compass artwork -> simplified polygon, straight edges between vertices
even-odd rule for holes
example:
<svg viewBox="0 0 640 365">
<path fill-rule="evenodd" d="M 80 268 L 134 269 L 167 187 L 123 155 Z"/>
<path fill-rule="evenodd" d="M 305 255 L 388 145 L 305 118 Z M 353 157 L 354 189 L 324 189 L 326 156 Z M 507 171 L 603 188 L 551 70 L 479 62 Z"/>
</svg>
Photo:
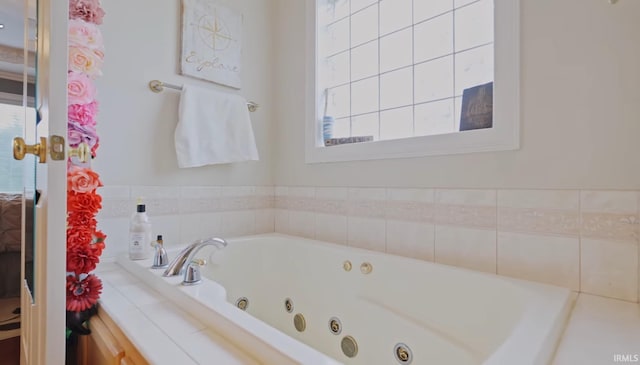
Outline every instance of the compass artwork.
<svg viewBox="0 0 640 365">
<path fill-rule="evenodd" d="M 241 88 L 241 56 L 242 34 L 242 14 L 226 7 L 218 5 L 212 0 L 182 0 L 183 18 L 182 41 L 181 70 L 182 74 L 206 80 L 239 89 Z"/>
</svg>

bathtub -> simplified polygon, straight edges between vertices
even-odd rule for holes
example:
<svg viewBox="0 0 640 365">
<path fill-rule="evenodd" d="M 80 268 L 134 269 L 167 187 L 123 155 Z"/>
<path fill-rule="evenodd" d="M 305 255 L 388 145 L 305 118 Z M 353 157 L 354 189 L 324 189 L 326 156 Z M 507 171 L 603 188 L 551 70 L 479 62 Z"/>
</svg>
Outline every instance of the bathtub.
<svg viewBox="0 0 640 365">
<path fill-rule="evenodd" d="M 178 278 L 163 279 L 156 273 L 149 275 L 157 289 L 165 292 L 160 281 L 169 283 L 202 306 L 184 305 L 205 319 L 220 315 L 224 320 L 211 325 L 238 326 L 263 348 L 258 355 L 273 351 L 263 362 L 277 364 L 333 364 L 366 365 L 413 364 L 496 365 L 500 364 L 549 365 L 571 309 L 574 297 L 568 289 L 507 278 L 463 269 L 280 234 L 268 234 L 228 239 L 229 245 L 223 249 L 208 247 L 201 251 L 199 257 L 208 257 L 208 263 L 201 269 L 209 295 L 203 298 L 201 287 L 180 287 Z M 168 294 L 176 301 L 184 301 L 185 297 Z"/>
</svg>

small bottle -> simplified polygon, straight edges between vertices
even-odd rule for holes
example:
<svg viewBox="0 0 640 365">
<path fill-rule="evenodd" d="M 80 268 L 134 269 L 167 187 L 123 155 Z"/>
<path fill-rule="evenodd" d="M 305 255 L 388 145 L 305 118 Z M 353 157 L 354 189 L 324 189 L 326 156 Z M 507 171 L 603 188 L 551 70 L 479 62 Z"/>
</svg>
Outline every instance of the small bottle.
<svg viewBox="0 0 640 365">
<path fill-rule="evenodd" d="M 131 260 L 140 260 L 149 258 L 151 255 L 152 245 L 152 239 L 151 224 L 147 215 L 145 205 L 139 200 L 137 205 L 136 212 L 131 218 L 129 230 L 129 256 Z"/>
</svg>

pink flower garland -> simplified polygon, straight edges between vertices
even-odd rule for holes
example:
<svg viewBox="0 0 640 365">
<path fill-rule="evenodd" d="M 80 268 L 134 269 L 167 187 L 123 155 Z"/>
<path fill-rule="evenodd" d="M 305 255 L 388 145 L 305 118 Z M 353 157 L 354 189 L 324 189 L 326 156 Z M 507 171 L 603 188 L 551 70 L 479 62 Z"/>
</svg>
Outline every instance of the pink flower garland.
<svg viewBox="0 0 640 365">
<path fill-rule="evenodd" d="M 100 6 L 100 0 L 70 0 L 69 13 L 69 19 L 81 19 L 87 22 L 99 25 L 102 24 L 102 20 L 105 13 Z"/>
<path fill-rule="evenodd" d="M 67 184 L 67 248 L 66 307 L 68 311 L 79 312 L 87 310 L 97 303 L 102 289 L 102 281 L 90 272 L 94 270 L 105 247 L 106 235 L 97 229 L 96 215 L 101 208 L 101 197 L 96 190 L 102 186 L 99 175 L 91 169 L 90 162 L 84 163 L 75 158 L 68 161 Z M 98 109 L 94 79 L 102 75 L 101 70 L 104 57 L 104 47 L 101 33 L 97 26 L 101 24 L 105 13 L 100 6 L 100 0 L 70 0 L 68 38 L 69 42 L 68 89 L 68 144 L 73 148 L 85 143 L 90 149 L 92 158 L 96 157 L 99 139 L 96 130 L 96 117 Z"/>
</svg>

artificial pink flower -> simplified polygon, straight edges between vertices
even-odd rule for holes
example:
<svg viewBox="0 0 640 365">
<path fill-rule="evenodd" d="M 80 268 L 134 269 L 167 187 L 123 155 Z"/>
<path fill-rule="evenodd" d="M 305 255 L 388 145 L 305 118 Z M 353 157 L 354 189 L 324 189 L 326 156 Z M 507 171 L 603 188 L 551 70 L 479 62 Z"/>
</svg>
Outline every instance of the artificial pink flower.
<svg viewBox="0 0 640 365">
<path fill-rule="evenodd" d="M 100 261 L 99 258 L 102 250 L 93 250 L 91 245 L 76 245 L 67 248 L 66 268 L 67 272 L 73 272 L 77 275 L 89 273 L 94 270 Z"/>
<path fill-rule="evenodd" d="M 69 104 L 87 104 L 94 101 L 96 94 L 96 88 L 89 76 L 78 72 L 70 71 L 68 74 L 67 86 L 68 90 L 68 100 Z"/>
<path fill-rule="evenodd" d="M 101 256 L 102 253 L 106 246 L 104 242 L 108 236 L 101 231 L 97 230 L 93 232 L 93 238 L 91 246 L 92 250 L 94 251 L 97 256 Z"/>
<path fill-rule="evenodd" d="M 81 19 L 85 21 L 99 25 L 102 24 L 102 19 L 105 14 L 104 10 L 100 6 L 99 0 L 69 0 L 69 19 Z"/>
<path fill-rule="evenodd" d="M 94 228 L 86 226 L 75 226 L 73 227 L 68 227 L 66 231 L 67 250 L 75 246 L 86 246 L 92 244 Z M 97 210 L 95 212 L 91 211 L 87 211 L 81 212 L 85 214 L 90 214 L 94 216 Z"/>
<path fill-rule="evenodd" d="M 69 159 L 67 180 L 67 271 L 76 275 L 68 275 L 66 279 L 66 310 L 73 312 L 81 312 L 92 308 L 98 301 L 102 288 L 102 281 L 94 275 L 85 275 L 96 268 L 104 248 L 106 235 L 96 229 L 97 223 L 95 216 L 101 208 L 102 198 L 96 191 L 102 184 L 97 173 L 91 170 L 89 164 L 86 168 L 75 166 L 73 161 Z M 68 57 L 67 91 L 68 95 L 68 143 L 74 147 L 85 142 L 91 149 L 91 155 L 95 156 L 99 141 L 96 130 L 96 119 L 99 104 L 95 101 L 96 89 L 92 79 L 101 75 L 101 69 L 104 58 L 104 46 L 101 32 L 96 25 L 102 24 L 102 20 L 105 13 L 100 4 L 100 0 L 69 0 Z"/>
<path fill-rule="evenodd" d="M 102 52 L 104 51 L 104 47 L 102 35 L 98 27 L 94 24 L 86 22 L 80 19 L 73 19 L 69 21 L 68 30 L 68 40 L 69 46 L 78 47 L 83 47 Z"/>
<path fill-rule="evenodd" d="M 96 123 L 95 117 L 96 117 L 98 110 L 98 104 L 96 100 L 92 102 L 87 104 L 70 104 L 68 107 L 68 119 L 77 123 L 83 126 L 87 125 L 95 127 Z"/>
<path fill-rule="evenodd" d="M 82 143 L 86 143 L 91 149 L 98 141 L 98 137 L 97 133 L 95 129 L 95 125 L 82 125 L 70 120 L 68 123 L 68 144 L 73 147 L 76 147 Z"/>
<path fill-rule="evenodd" d="M 97 173 L 89 168 L 80 168 L 74 167 L 68 171 L 67 176 L 67 190 L 72 191 L 78 193 L 87 193 L 95 191 L 99 187 L 103 186 Z"/>
<path fill-rule="evenodd" d="M 102 289 L 102 283 L 100 279 L 94 275 L 89 275 L 81 280 L 76 275 L 69 275 L 66 279 L 66 288 L 67 292 L 66 297 L 66 309 L 69 311 L 83 311 L 88 309 L 97 303 Z"/>
<path fill-rule="evenodd" d="M 85 212 L 81 211 L 79 212 L 73 211 L 69 211 L 67 218 L 67 227 L 85 227 L 91 231 L 95 231 L 97 226 L 97 221 L 94 214 L 90 212 Z M 68 247 L 70 247 L 77 243 L 72 241 L 73 242 L 67 242 Z M 71 233 L 76 232 L 71 228 L 66 232 Z"/>
<path fill-rule="evenodd" d="M 92 158 L 95 158 L 97 155 L 97 150 L 99 147 L 99 139 L 100 138 L 96 139 L 96 143 L 91 147 L 91 154 Z"/>
<path fill-rule="evenodd" d="M 86 193 L 76 193 L 72 191 L 67 191 L 67 210 L 70 211 L 77 212 L 81 211 L 95 215 L 102 207 L 101 203 L 102 199 L 100 195 L 94 192 Z M 71 235 L 67 231 L 67 236 Z"/>
<path fill-rule="evenodd" d="M 103 54 L 101 53 L 85 47 L 69 46 L 68 48 L 69 52 L 68 57 L 68 69 L 72 71 L 83 73 L 93 78 L 102 75 L 101 70 L 103 59 Z"/>
</svg>

